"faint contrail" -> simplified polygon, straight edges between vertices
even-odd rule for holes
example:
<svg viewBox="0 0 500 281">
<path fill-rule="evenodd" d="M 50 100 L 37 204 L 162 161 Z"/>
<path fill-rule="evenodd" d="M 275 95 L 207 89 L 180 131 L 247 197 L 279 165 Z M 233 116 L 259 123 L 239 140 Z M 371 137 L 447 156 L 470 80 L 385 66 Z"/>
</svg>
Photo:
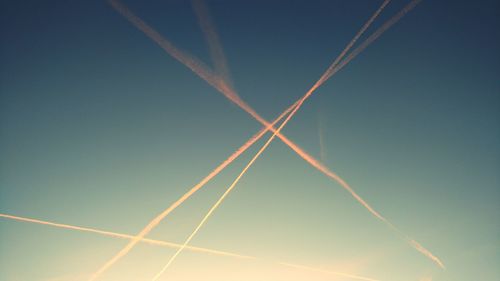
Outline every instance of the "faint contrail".
<svg viewBox="0 0 500 281">
<path fill-rule="evenodd" d="M 234 103 L 243 109 L 261 123 L 269 130 L 275 132 L 275 128 L 267 121 L 259 115 L 256 111 L 243 101 L 232 87 L 221 78 L 217 76 L 201 62 L 176 48 L 173 44 L 163 37 L 155 30 L 135 15 L 126 7 L 117 0 L 109 0 L 114 8 L 167 52 L 194 72 L 224 95 Z M 379 8 L 357 33 L 338 57 L 331 67 L 336 65 L 366 30 L 389 2 L 391 0 L 385 0 Z M 279 138 L 300 156 L 316 168 L 322 164 L 282 134 L 278 134 Z M 321 85 L 327 78 L 325 72 L 317 86 Z M 212 44 L 218 40 L 216 38 L 208 40 L 209 44 Z M 329 169 L 323 166 L 322 172 Z M 291 110 L 292 105 L 286 110 Z M 213 33 L 206 33 L 208 36 Z M 223 49 L 219 48 L 220 52 Z M 330 177 L 335 180 L 335 177 Z M 216 30 L 212 29 L 213 32 Z M 329 173 L 332 174 L 331 170 Z"/>
<path fill-rule="evenodd" d="M 132 12 L 129 8 L 124 5 L 118 0 L 108 0 L 111 6 L 133 24 L 137 28 L 149 37 L 174 58 L 183 64 L 213 87 L 230 96 L 231 100 L 236 101 L 241 101 L 241 99 L 223 83 L 221 78 L 212 71 L 202 62 L 197 59 L 193 56 L 179 49 L 163 37 L 155 30 Z"/>
<path fill-rule="evenodd" d="M 216 30 L 215 25 L 204 0 L 192 0 L 191 2 L 196 15 L 200 26 L 207 42 L 210 51 L 210 55 L 216 72 L 225 82 L 231 86 L 233 84 L 230 77 L 230 72 L 228 66 L 226 57 L 221 44 L 220 39 Z"/>
<path fill-rule="evenodd" d="M 413 0 L 395 15 L 387 21 L 354 50 L 340 63 L 335 67 L 329 67 L 326 73 L 298 102 L 294 109 L 283 122 L 280 127 L 286 124 L 302 105 L 305 100 L 325 81 L 353 59 L 387 30 L 396 23 L 407 13 L 413 9 L 421 0 Z M 347 183 L 337 176 L 336 181 L 340 183 L 354 197 L 374 215 L 396 232 L 415 249 L 430 259 L 436 264 L 445 270 L 445 267 L 442 261 L 419 243 L 406 235 L 384 217 L 377 212 L 365 201 L 358 195 L 355 192 Z M 323 169 L 322 165 L 317 168 L 319 169 Z M 324 173 L 328 174 L 326 170 Z M 276 135 L 276 131 L 273 135 Z"/>
<path fill-rule="evenodd" d="M 66 229 L 98 234 L 110 237 L 133 240 L 136 236 L 91 228 L 64 224 L 41 220 L 5 214 L 0 213 L 0 217 L 13 220 L 32 223 L 49 226 Z M 257 259 L 254 257 L 215 250 L 199 247 L 195 247 L 193 246 L 185 249 L 192 251 L 231 257 L 246 259 Z M 143 238 L 140 242 L 172 248 L 180 248 L 182 245 L 165 241 Z"/>
<path fill-rule="evenodd" d="M 326 149 L 325 144 L 324 127 L 324 123 L 323 116 L 320 114 L 318 114 L 318 139 L 320 151 L 320 159 L 324 164 L 326 161 Z"/>
<path fill-rule="evenodd" d="M 115 238 L 134 239 L 133 235 L 124 234 L 92 228 L 71 225 L 58 223 L 47 221 L 24 217 L 9 215 L 0 213 L 0 217 L 17 221 L 26 222 L 49 226 L 65 229 L 80 231 L 102 235 Z M 276 264 L 289 267 L 301 268 L 305 270 L 321 272 L 329 274 L 347 277 L 360 280 L 370 280 L 377 281 L 377 280 L 361 276 L 340 272 L 332 271 L 328 271 L 300 265 L 296 265 L 282 262 L 275 262 Z M 185 248 L 191 251 L 237 258 L 242 259 L 259 259 L 256 257 L 250 256 L 204 248 L 191 246 Z M 158 240 L 144 238 L 140 241 L 150 244 L 171 248 L 181 248 L 180 244 Z"/>
<path fill-rule="evenodd" d="M 307 266 L 300 265 L 294 264 L 289 263 L 279 262 L 279 264 L 289 267 L 305 270 L 327 274 L 331 274 L 348 278 L 359 279 L 357 280 L 374 281 L 378 281 L 375 279 L 364 277 L 362 277 L 355 275 L 343 273 L 334 272 L 327 270 L 315 268 Z"/>
<path fill-rule="evenodd" d="M 189 236 L 183 244 L 170 259 L 167 263 L 152 280 L 156 281 L 172 263 L 183 250 L 205 223 L 211 215 L 232 190 L 246 172 L 256 160 L 262 154 L 272 141 L 298 110 L 302 105 L 306 99 L 310 97 L 315 90 L 325 81 L 356 56 L 356 55 L 360 53 L 355 50 L 353 55 L 348 56 L 339 66 L 333 67 L 329 67 L 326 72 L 298 102 L 298 103 L 283 122 L 268 140 L 248 163 L 237 177 L 215 204 L 211 208 L 200 222 L 193 232 Z M 368 44 L 362 44 L 357 49 L 363 50 L 365 48 L 379 37 L 386 30 L 398 21 L 404 15 L 418 4 L 420 0 L 414 0 L 407 5 L 367 39 Z M 366 202 L 358 195 L 345 183 L 345 187 L 354 197 L 377 217 L 399 233 L 403 233 L 377 212 Z M 410 245 L 428 257 L 441 267 L 445 268 L 441 261 L 422 246 L 412 239 Z M 336 59 L 333 64 L 336 64 L 340 61 Z M 408 236 L 404 235 L 405 239 Z"/>
<path fill-rule="evenodd" d="M 214 87 L 226 95 L 229 99 L 243 108 L 247 107 L 247 111 L 260 121 L 265 121 L 252 109 L 246 105 L 230 87 L 221 79 L 206 69 L 205 65 L 192 58 L 190 59 L 183 59 L 180 55 L 184 54 L 177 49 L 168 41 L 161 37 L 158 33 L 136 16 L 129 10 L 117 1 L 110 0 L 112 6 L 116 9 L 137 27 L 183 64 L 184 64 Z M 301 156 L 312 165 L 331 178 L 337 181 L 345 188 L 362 204 L 374 215 L 381 219 L 383 218 L 368 205 L 339 177 L 309 155 L 303 153 Z M 162 213 L 154 220 L 151 223 L 155 226 L 161 220 L 155 220 L 160 217 L 164 217 L 176 207 L 194 193 L 192 190 L 171 206 L 167 212 Z M 250 146 L 243 146 L 234 154 L 226 161 L 214 170 L 215 174 L 221 171 L 219 168 L 227 166 L 230 162 L 240 155 L 239 151 L 243 151 Z M 328 70 L 315 85 L 316 88 L 333 75 L 333 70 L 330 74 Z M 277 135 L 296 151 L 301 151 L 301 149 L 279 134 Z M 130 247 L 116 256 L 118 259 L 129 251 L 133 246 Z M 272 126 L 267 126 L 266 130 L 261 132 L 261 136 L 269 129 L 276 132 Z M 374 18 L 370 20 L 362 29 L 366 29 Z M 350 44 L 353 45 L 355 40 L 360 36 L 361 31 Z M 361 49 L 358 48 L 358 51 L 351 59 L 360 53 Z M 343 62 L 339 69 L 344 66 L 348 62 Z M 199 189 L 203 185 L 198 185 L 193 188 Z M 143 233 L 143 235 L 147 234 L 152 228 Z M 384 7 L 388 2 L 387 0 L 383 4 Z M 376 12 L 380 13 L 382 7 Z M 207 181 L 213 177 L 208 176 Z M 287 109 L 289 110 L 293 109 L 293 106 Z M 347 51 L 343 51 L 344 55 Z M 252 143 L 256 141 L 254 138 Z"/>
</svg>

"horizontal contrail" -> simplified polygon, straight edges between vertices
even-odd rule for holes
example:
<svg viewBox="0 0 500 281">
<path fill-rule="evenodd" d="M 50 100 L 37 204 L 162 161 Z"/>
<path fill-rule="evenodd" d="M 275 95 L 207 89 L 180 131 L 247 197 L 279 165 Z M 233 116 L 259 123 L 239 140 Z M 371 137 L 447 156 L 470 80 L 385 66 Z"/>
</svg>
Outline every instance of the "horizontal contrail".
<svg viewBox="0 0 500 281">
<path fill-rule="evenodd" d="M 29 218 L 5 214 L 0 213 L 0 217 L 12 220 L 37 224 L 59 228 L 93 233 L 115 238 L 130 239 L 134 239 L 133 235 L 124 234 L 92 228 L 76 226 Z M 281 262 L 273 262 L 276 264 L 289 267 L 293 267 L 311 271 L 321 272 L 329 274 L 347 277 L 359 280 L 378 281 L 378 280 L 356 275 L 340 272 L 323 270 L 309 267 Z M 186 249 L 195 252 L 225 256 L 242 259 L 250 259 L 255 260 L 259 258 L 255 257 L 211 249 L 191 246 L 187 246 Z M 171 248 L 180 248 L 182 245 L 175 243 L 145 238 L 140 241 L 146 243 L 153 245 L 161 246 Z"/>
<path fill-rule="evenodd" d="M 49 226 L 66 229 L 98 234 L 110 237 L 126 239 L 132 240 L 136 236 L 131 235 L 108 231 L 93 228 L 70 225 L 35 219 L 5 214 L 0 213 L 0 217 L 13 220 L 32 223 Z M 248 256 L 232 253 L 221 251 L 198 247 L 190 246 L 189 248 L 185 248 L 191 251 L 232 257 L 246 259 L 255 259 L 255 257 Z M 179 248 L 183 245 L 179 244 L 165 241 L 144 238 L 139 241 L 141 242 L 171 248 Z"/>
</svg>

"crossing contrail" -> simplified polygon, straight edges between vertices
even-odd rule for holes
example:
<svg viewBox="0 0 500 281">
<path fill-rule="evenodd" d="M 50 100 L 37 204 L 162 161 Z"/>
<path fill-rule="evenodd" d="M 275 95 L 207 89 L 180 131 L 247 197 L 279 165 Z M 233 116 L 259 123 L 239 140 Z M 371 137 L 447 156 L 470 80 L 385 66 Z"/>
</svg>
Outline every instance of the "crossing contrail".
<svg viewBox="0 0 500 281">
<path fill-rule="evenodd" d="M 209 210 L 194 230 L 188 237 L 183 244 L 181 248 L 179 248 L 160 271 L 153 277 L 152 281 L 157 281 L 173 262 L 177 257 L 181 253 L 194 237 L 212 214 L 224 200 L 234 188 L 239 181 L 247 171 L 270 144 L 274 138 L 278 135 L 281 130 L 287 123 L 305 100 L 323 83 L 330 77 L 329 73 L 336 69 L 335 66 L 339 63 L 342 56 L 346 53 L 346 49 L 350 48 L 359 37 L 368 27 L 381 10 L 382 9 L 378 9 L 375 14 L 362 28 L 339 56 L 321 77 L 305 95 L 299 100 L 297 104 L 288 116 L 267 141 L 247 164 L 225 192 Z M 384 1 L 382 7 L 389 1 Z M 384 218 L 375 212 L 382 219 Z M 370 206 L 365 203 L 368 207 Z"/>
<path fill-rule="evenodd" d="M 323 116 L 320 114 L 318 114 L 318 139 L 320 151 L 320 159 L 324 164 L 326 161 L 326 154 L 327 156 L 325 143 L 324 128 L 324 123 Z"/>
<path fill-rule="evenodd" d="M 243 108 L 267 127 L 255 135 L 199 183 L 192 188 L 179 199 L 149 222 L 137 235 L 135 239 L 132 240 L 92 275 L 89 281 L 96 280 L 99 276 L 130 251 L 143 238 L 153 229 L 171 212 L 186 200 L 233 161 L 268 131 L 271 130 L 275 132 L 274 125 L 289 112 L 293 109 L 294 104 L 282 113 L 278 119 L 270 123 L 265 120 L 244 102 L 238 96 L 225 82 L 211 71 L 201 62 L 178 49 L 151 27 L 134 14 L 125 6 L 116 0 L 109 0 L 111 6 L 126 18 L 140 30 L 144 33 L 180 62 L 184 64 L 203 79 L 221 92 L 228 98 L 236 104 Z M 341 178 L 324 166 L 288 139 L 282 135 L 278 134 L 280 138 L 307 161 L 334 180 Z M 374 17 L 379 14 L 382 9 L 390 0 L 385 0 L 382 5 L 371 18 L 369 22 L 373 21 Z M 356 40 L 359 36 L 368 27 L 366 23 L 360 32 L 358 32 Z"/>
<path fill-rule="evenodd" d="M 281 265 L 293 268 L 315 272 L 326 274 L 331 274 L 342 277 L 351 278 L 360 280 L 371 281 L 376 281 L 376 279 L 369 278 L 365 277 L 361 277 L 361 279 L 359 276 L 350 274 L 333 272 L 328 270 L 320 269 L 312 267 L 301 265 L 294 264 L 282 262 L 279 262 Z"/>
<path fill-rule="evenodd" d="M 109 231 L 86 227 L 77 226 L 52 222 L 48 221 L 30 218 L 11 215 L 0 213 L 0 217 L 7 219 L 23 222 L 25 222 L 54 227 L 59 228 L 103 235 L 109 237 L 127 239 L 134 239 L 133 235 L 118 233 Z M 333 275 L 346 277 L 359 280 L 378 281 L 370 278 L 352 274 L 341 272 L 318 269 L 311 267 L 281 262 L 274 262 L 275 264 L 283 266 L 299 268 L 304 270 L 320 272 Z M 188 246 L 185 249 L 195 252 L 224 256 L 242 259 L 250 259 L 254 260 L 259 259 L 256 257 L 210 249 L 200 247 Z M 141 241 L 149 244 L 171 248 L 180 248 L 182 245 L 175 243 L 164 241 L 144 238 Z M 65 280 L 69 278 L 65 278 Z"/>
<path fill-rule="evenodd" d="M 278 128 L 261 148 L 248 163 L 241 172 L 214 205 L 209 210 L 192 233 L 188 237 L 183 244 L 169 260 L 163 268 L 153 277 L 152 281 L 158 280 L 159 278 L 173 262 L 176 258 L 190 242 L 212 214 L 234 188 L 242 177 L 269 145 L 272 141 L 279 133 L 283 127 L 287 124 L 304 103 L 306 99 L 310 97 L 318 87 L 339 70 L 343 66 L 360 53 L 355 51 L 349 56 L 339 66 L 329 67 L 325 73 L 298 102 L 298 103 Z M 368 44 L 362 44 L 357 49 L 362 50 L 378 38 L 382 34 L 418 4 L 420 0 L 413 0 L 399 12 L 383 25 L 367 39 Z M 399 233 L 403 233 L 386 219 L 378 213 L 346 184 L 346 187 L 354 197 L 378 218 Z M 417 250 L 429 258 L 444 269 L 443 263 L 429 251 L 420 244 L 413 240 L 404 239 Z M 332 65 L 336 65 L 340 60 L 336 59 Z M 403 238 L 408 237 L 404 234 Z"/>
<path fill-rule="evenodd" d="M 200 189 L 208 182 L 250 147 L 264 135 L 269 129 L 262 129 L 239 148 L 229 157 L 218 166 L 197 184 L 166 209 L 159 214 L 151 221 L 123 248 L 102 266 L 99 270 L 92 274 L 89 280 L 95 280 L 103 273 L 126 254 L 164 219 L 164 218 L 196 192 Z M 284 111 L 271 125 L 273 126 L 287 114 L 294 107 L 291 107 Z"/>
</svg>

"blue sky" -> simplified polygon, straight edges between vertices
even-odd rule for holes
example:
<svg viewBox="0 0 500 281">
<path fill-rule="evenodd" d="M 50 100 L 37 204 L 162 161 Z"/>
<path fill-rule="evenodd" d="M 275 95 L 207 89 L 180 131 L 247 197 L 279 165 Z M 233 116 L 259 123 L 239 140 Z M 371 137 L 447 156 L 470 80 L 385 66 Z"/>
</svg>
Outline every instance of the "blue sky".
<svg viewBox="0 0 500 281">
<path fill-rule="evenodd" d="M 282 261 L 333 270 L 343 270 L 383 280 L 498 280 L 500 256 L 499 184 L 500 152 L 499 18 L 497 1 L 424 1 L 313 94 L 282 132 L 319 160 L 321 153 L 319 135 L 323 136 L 324 163 L 348 182 L 365 199 L 395 225 L 439 256 L 448 268 L 443 271 L 413 249 L 357 203 L 347 192 L 303 161 L 279 140 L 274 141 L 193 241 L 193 245 L 261 257 L 265 261 L 250 262 L 196 253 L 183 253 L 164 279 L 169 280 L 339 280 L 327 275 L 276 266 L 268 261 Z M 135 234 L 154 216 L 200 180 L 256 132 L 261 125 L 169 55 L 103 1 L 5 1 L 1 3 L 0 134 L 0 213 Z M 218 1 L 207 1 L 225 51 L 236 91 L 264 117 L 271 119 L 304 94 L 318 78 L 382 1 Z M 123 240 L 3 219 L 0 219 L 0 280 L 83 280 L 125 245 Z M 123 1 L 127 6 L 177 46 L 211 65 L 209 51 L 189 1 Z M 204 214 L 262 144 L 261 140 L 152 232 L 150 238 L 182 242 Z M 106 274 L 102 280 L 149 280 L 174 251 L 141 244 Z M 372 32 L 408 2 L 393 0 L 368 32 Z"/>
</svg>

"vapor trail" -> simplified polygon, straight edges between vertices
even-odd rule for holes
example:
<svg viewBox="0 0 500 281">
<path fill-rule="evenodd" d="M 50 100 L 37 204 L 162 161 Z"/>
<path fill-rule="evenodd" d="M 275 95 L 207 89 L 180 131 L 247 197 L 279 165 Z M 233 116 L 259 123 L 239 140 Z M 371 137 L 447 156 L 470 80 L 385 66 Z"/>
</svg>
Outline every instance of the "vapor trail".
<svg viewBox="0 0 500 281">
<path fill-rule="evenodd" d="M 302 105 L 305 100 L 325 81 L 353 59 L 387 30 L 396 23 L 406 14 L 414 8 L 421 0 L 413 0 L 372 34 L 361 44 L 346 57 L 338 66 L 329 68 L 326 73 L 298 102 L 294 109 L 283 122 L 281 126 L 285 125 Z M 419 243 L 402 232 L 398 228 L 377 212 L 352 189 L 347 183 L 337 176 L 336 181 L 340 183 L 345 189 L 374 215 L 382 221 L 397 233 L 408 243 L 415 249 L 427 257 L 444 270 L 445 267 L 442 261 Z M 316 167 L 322 171 L 323 165 Z M 325 170 L 325 175 L 329 172 Z M 275 132 L 273 136 L 277 133 Z"/>
<path fill-rule="evenodd" d="M 278 119 L 270 123 L 261 117 L 249 106 L 243 101 L 239 97 L 225 81 L 214 74 L 201 62 L 178 49 L 171 43 L 160 35 L 158 32 L 148 25 L 117 0 L 109 0 L 110 5 L 154 41 L 168 53 L 185 65 L 236 104 L 244 109 L 267 127 L 255 135 L 200 182 L 169 207 L 159 214 L 151 221 L 137 234 L 136 239 L 131 240 L 130 242 L 109 260 L 97 271 L 92 275 L 89 281 L 95 280 L 110 267 L 129 252 L 135 245 L 160 223 L 162 219 L 181 204 L 233 161 L 261 137 L 269 130 L 276 132 L 274 125 L 289 112 L 293 109 L 294 104 L 282 113 Z M 317 168 L 322 167 L 321 172 L 328 171 L 327 175 L 335 180 L 340 179 L 337 175 L 330 171 L 303 150 L 281 134 L 277 134 L 280 138 L 303 158 Z M 385 0 L 374 16 L 369 20 L 370 24 L 376 16 L 390 0 Z M 357 35 L 354 41 L 365 31 L 369 24 L 367 23 Z M 351 47 L 355 42 L 351 41 Z"/>
<path fill-rule="evenodd" d="M 266 130 L 276 131 L 274 126 L 259 115 L 256 111 L 243 101 L 232 87 L 221 78 L 216 75 L 205 65 L 193 57 L 179 50 L 169 41 L 163 37 L 155 30 L 135 15 L 126 7 L 117 0 L 109 0 L 113 7 L 132 23 L 136 27 L 143 32 L 167 52 L 180 62 L 185 65 L 234 103 L 243 109 L 266 127 Z M 385 0 L 379 8 L 349 43 L 331 66 L 336 66 L 337 64 L 365 31 L 390 1 L 391 0 Z M 282 134 L 278 134 L 279 138 L 300 156 L 314 167 L 321 166 L 320 162 Z M 331 75 L 325 78 L 326 72 L 322 77 L 318 86 L 328 79 Z M 209 44 L 213 44 L 218 41 L 217 37 L 208 40 Z M 216 31 L 212 27 L 212 33 L 206 33 L 206 37 L 210 36 Z M 214 46 L 212 48 L 220 50 L 222 53 L 222 48 Z M 329 170 L 329 169 L 323 166 L 323 170 Z M 286 109 L 291 110 L 293 105 Z M 219 63 L 222 65 L 225 63 Z"/>
<path fill-rule="evenodd" d="M 306 94 L 299 100 L 297 104 L 282 124 L 275 130 L 271 129 L 274 133 L 247 164 L 236 178 L 217 201 L 205 215 L 198 225 L 185 241 L 181 248 L 179 248 L 162 269 L 153 277 L 152 281 L 157 281 L 194 237 L 212 214 L 224 200 L 240 180 L 246 172 L 266 149 L 273 140 L 279 134 L 281 130 L 297 111 L 305 100 L 323 83 L 331 76 L 330 73 L 334 69 L 342 58 L 362 34 L 369 26 L 387 4 L 390 0 L 385 0 L 380 7 L 349 43 L 346 47 L 334 61 L 328 69 Z M 383 218 L 374 211 L 369 205 L 365 203 L 366 206 L 381 218 Z M 313 165 L 322 165 L 318 162 L 314 161 Z M 259 120 L 258 115 L 254 116 Z M 339 178 L 336 174 L 335 178 Z"/>
<path fill-rule="evenodd" d="M 230 72 L 228 66 L 227 60 L 220 41 L 215 25 L 204 0 L 192 0 L 191 2 L 201 28 L 209 47 L 211 59 L 214 64 L 215 72 L 230 86 L 233 84 L 230 77 Z"/>
<path fill-rule="evenodd" d="M 315 268 L 307 266 L 300 265 L 294 264 L 289 263 L 279 262 L 279 264 L 289 267 L 299 269 L 327 274 L 335 275 L 339 276 L 361 280 L 370 281 L 378 281 L 375 279 L 364 277 L 362 277 L 355 275 L 343 273 L 334 272 L 327 270 Z"/>
<path fill-rule="evenodd" d="M 234 101 L 242 101 L 239 97 L 223 83 L 221 78 L 212 71 L 202 62 L 197 59 L 193 56 L 179 49 L 163 37 L 155 30 L 132 12 L 129 8 L 124 5 L 118 0 L 107 0 L 113 8 L 128 20 L 137 28 L 149 37 L 174 58 L 183 64 L 213 87 L 230 96 L 230 99 Z"/>
<path fill-rule="evenodd" d="M 124 234 L 92 228 L 71 225 L 58 223 L 47 221 L 24 217 L 9 215 L 0 213 L 0 217 L 17 221 L 25 222 L 49 226 L 59 228 L 93 233 L 115 238 L 134 239 L 133 235 Z M 334 271 L 329 271 L 298 265 L 281 262 L 275 262 L 276 264 L 289 267 L 300 268 L 306 270 L 322 272 L 334 275 L 349 277 L 349 278 L 361 280 L 369 280 L 378 281 L 370 278 Z M 259 259 L 256 257 L 227 252 L 204 248 L 191 246 L 187 246 L 186 249 L 196 252 L 225 256 L 243 259 Z M 181 248 L 180 244 L 145 238 L 140 241 L 153 245 L 156 245 L 171 248 Z"/>
<path fill-rule="evenodd" d="M 13 220 L 32 223 L 49 226 L 66 229 L 79 231 L 98 234 L 110 237 L 132 240 L 136 236 L 91 228 L 64 224 L 41 220 L 5 214 L 0 213 L 0 217 Z M 192 251 L 231 257 L 246 259 L 257 259 L 254 257 L 243 255 L 221 251 L 198 247 L 191 246 L 185 249 Z M 170 248 L 180 248 L 182 245 L 165 241 L 144 238 L 139 241 L 146 243 Z"/>
<path fill-rule="evenodd" d="M 298 110 L 306 99 L 325 81 L 337 72 L 353 59 L 367 47 L 382 35 L 387 30 L 401 19 L 405 15 L 415 7 L 421 0 L 413 0 L 390 19 L 387 21 L 372 34 L 359 46 L 354 50 L 340 63 L 334 67 L 329 67 L 325 74 L 320 79 L 298 102 L 294 109 L 283 122 L 280 127 L 285 125 Z M 360 203 L 374 215 L 396 232 L 403 239 L 415 249 L 427 257 L 444 270 L 445 267 L 442 261 L 419 243 L 402 232 L 398 228 L 377 212 L 352 189 L 348 184 L 335 174 L 331 174 L 331 177 L 335 177 L 335 180 L 343 186 Z M 320 170 L 324 170 L 325 174 L 329 175 L 329 173 L 322 164 L 321 164 L 316 167 Z M 275 132 L 271 138 L 278 133 Z M 333 63 L 338 62 L 337 60 Z"/>
<path fill-rule="evenodd" d="M 153 277 L 152 281 L 157 281 L 166 270 L 173 262 L 180 253 L 186 248 L 189 243 L 205 223 L 212 214 L 218 207 L 233 189 L 242 177 L 258 158 L 265 150 L 291 117 L 293 112 L 299 108 L 300 102 L 299 103 L 278 128 L 276 131 L 266 142 L 254 156 L 247 164 L 236 178 L 223 194 L 213 206 L 209 210 L 192 233 L 189 236 L 182 245 L 170 259 L 164 267 Z"/>
<path fill-rule="evenodd" d="M 104 272 L 125 255 L 152 230 L 171 212 L 207 183 L 227 166 L 244 152 L 265 134 L 270 129 L 266 128 L 267 129 L 262 129 L 239 148 L 228 158 L 205 177 L 204 179 L 194 186 L 186 193 L 166 209 L 159 214 L 142 229 L 130 242 L 109 260 L 97 271 L 93 274 L 89 280 L 95 280 Z M 291 107 L 285 111 L 269 126 L 273 126 L 287 114 L 294 107 Z"/>
<path fill-rule="evenodd" d="M 186 58 L 181 56 L 188 56 L 176 48 L 167 40 L 131 12 L 131 11 L 116 0 L 110 0 L 111 5 L 139 29 L 147 35 L 161 47 L 179 61 L 184 64 L 203 79 L 222 93 L 232 101 L 243 108 L 262 123 L 267 124 L 266 128 L 262 130 L 258 133 L 225 161 L 203 180 L 189 191 L 169 208 L 161 213 L 144 228 L 137 237 L 143 237 L 150 231 L 169 213 L 183 202 L 212 178 L 262 136 L 266 131 L 270 130 L 276 132 L 273 126 L 279 119 L 275 120 L 272 124 L 267 123 L 252 109 L 242 101 L 234 91 L 221 79 L 207 69 L 205 65 L 193 58 Z M 382 217 L 368 205 L 338 176 L 295 145 L 289 140 L 280 134 L 277 135 L 296 152 L 300 151 L 303 152 L 302 157 L 313 166 L 331 178 L 335 180 L 345 188 L 363 205 L 376 217 L 380 218 Z M 115 262 L 131 250 L 137 242 L 132 241 L 111 260 L 90 280 L 93 280 Z M 374 19 L 375 15 L 363 28 L 362 31 L 353 40 L 350 45 L 352 46 L 355 42 Z M 329 78 L 332 74 L 325 73 L 315 86 L 316 88 Z M 389 1 L 385 0 L 381 8 L 377 12 L 377 16 L 381 10 Z M 294 106 L 293 105 L 283 113 L 291 111 Z M 361 51 L 358 51 L 351 59 L 355 57 Z M 346 65 L 345 61 L 340 68 Z M 343 53 L 347 53 L 347 49 Z"/>
<path fill-rule="evenodd" d="M 163 268 L 154 277 L 151 281 L 156 281 L 165 271 L 183 250 L 205 223 L 211 215 L 233 189 L 242 177 L 269 145 L 272 141 L 279 133 L 283 127 L 287 124 L 302 105 L 306 99 L 310 97 L 317 88 L 325 81 L 344 66 L 365 48 L 379 37 L 385 31 L 399 20 L 403 16 L 417 5 L 420 0 L 412 1 L 388 21 L 384 24 L 340 64 L 334 67 L 330 66 L 325 73 L 301 99 L 278 128 L 261 148 L 247 164 L 233 182 L 215 204 L 211 208 L 200 222 L 193 232 L 189 236 L 184 243 L 182 247 L 178 249 Z M 403 233 L 386 219 L 377 212 L 366 202 L 358 195 L 343 180 L 338 179 L 345 184 L 343 186 L 362 204 L 378 218 L 399 233 Z M 428 257 L 441 267 L 444 268 L 443 263 L 429 251 L 415 241 L 408 238 L 404 235 L 405 240 L 409 242 L 417 250 Z M 336 65 L 340 60 L 336 59 L 332 65 Z"/>
<path fill-rule="evenodd" d="M 318 121 L 318 137 L 320 152 L 320 159 L 324 164 L 326 161 L 326 149 L 325 145 L 324 128 L 324 124 L 323 117 L 320 115 L 319 114 Z"/>
</svg>

